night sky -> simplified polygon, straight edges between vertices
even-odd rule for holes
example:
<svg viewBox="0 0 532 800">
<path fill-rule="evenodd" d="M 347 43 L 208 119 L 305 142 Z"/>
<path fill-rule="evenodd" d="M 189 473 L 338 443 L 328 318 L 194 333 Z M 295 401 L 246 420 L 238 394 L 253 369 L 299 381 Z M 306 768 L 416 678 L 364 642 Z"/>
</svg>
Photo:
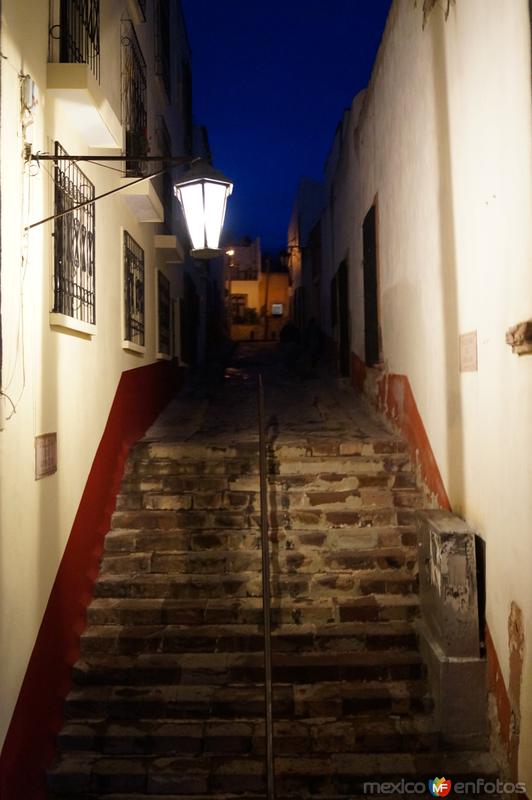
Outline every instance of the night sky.
<svg viewBox="0 0 532 800">
<path fill-rule="evenodd" d="M 232 241 L 245 235 L 260 236 L 264 249 L 275 250 L 283 247 L 298 180 L 302 175 L 322 180 L 324 165 L 338 122 L 354 96 L 367 84 L 392 0 L 202 0 L 181 0 L 191 44 L 195 123 L 207 125 L 214 165 L 234 181 L 234 190 L 229 202 L 225 233 Z"/>
</svg>

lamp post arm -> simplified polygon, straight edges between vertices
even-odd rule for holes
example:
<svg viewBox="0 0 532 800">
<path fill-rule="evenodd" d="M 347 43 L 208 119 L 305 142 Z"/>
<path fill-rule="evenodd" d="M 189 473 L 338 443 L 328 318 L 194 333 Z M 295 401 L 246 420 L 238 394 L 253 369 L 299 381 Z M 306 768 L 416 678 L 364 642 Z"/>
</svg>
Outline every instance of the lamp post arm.
<svg viewBox="0 0 532 800">
<path fill-rule="evenodd" d="M 132 181 L 101 194 L 89 200 L 84 201 L 71 207 L 57 214 L 51 215 L 25 227 L 25 230 L 28 231 L 45 223 L 59 219 L 72 212 L 78 210 L 99 200 L 119 192 L 132 186 L 161 175 L 179 163 L 192 163 L 203 160 L 199 157 L 192 159 L 183 158 L 180 162 L 176 159 L 171 159 L 173 163 L 160 170 Z M 70 161 L 81 160 L 95 160 L 89 156 L 68 156 L 61 159 Z M 50 160 L 59 160 L 57 156 L 53 155 L 47 155 L 45 156 L 32 156 L 32 160 L 37 160 L 41 159 Z M 124 156 L 107 156 L 104 160 L 124 160 Z M 144 157 L 143 161 L 148 159 L 162 161 L 166 160 L 156 157 Z"/>
</svg>

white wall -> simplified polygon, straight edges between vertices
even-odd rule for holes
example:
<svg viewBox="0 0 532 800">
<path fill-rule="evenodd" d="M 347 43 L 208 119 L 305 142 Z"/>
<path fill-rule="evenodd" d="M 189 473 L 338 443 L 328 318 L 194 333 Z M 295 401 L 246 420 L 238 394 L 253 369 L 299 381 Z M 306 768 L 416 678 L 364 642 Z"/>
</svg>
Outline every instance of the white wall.
<svg viewBox="0 0 532 800">
<path fill-rule="evenodd" d="M 357 99 L 337 135 L 327 171 L 330 203 L 323 220 L 326 253 L 323 287 L 324 323 L 328 321 L 327 295 L 330 278 L 343 257 L 349 260 L 353 350 L 364 359 L 362 244 L 362 221 L 377 198 L 380 315 L 385 373 L 407 375 L 454 509 L 476 527 L 487 543 L 487 621 L 508 683 L 508 617 L 512 600 L 522 608 L 525 624 L 525 655 L 521 708 L 523 720 L 520 753 L 520 778 L 532 786 L 532 585 L 530 580 L 532 499 L 532 357 L 514 355 L 504 341 L 507 327 L 532 317 L 530 20 L 527 0 L 459 0 L 451 6 L 448 21 L 437 4 L 422 31 L 422 9 L 408 0 L 395 0 L 360 114 Z M 478 332 L 478 372 L 459 373 L 459 335 L 474 330 Z"/>
<path fill-rule="evenodd" d="M 154 249 L 154 234 L 166 232 L 162 225 L 139 222 L 119 194 L 96 203 L 96 329 L 93 337 L 50 327 L 53 256 L 52 223 L 44 225 L 24 235 L 24 226 L 53 213 L 52 164 L 23 166 L 19 71 L 30 74 L 37 85 L 39 102 L 34 111 L 33 152 L 49 150 L 56 137 L 70 153 L 88 153 L 87 143 L 75 130 L 72 116 L 57 106 L 47 91 L 48 2 L 4 0 L 2 24 L 2 121 L 1 144 L 2 176 L 2 331 L 3 341 L 2 390 L 10 399 L 0 398 L 4 425 L 0 434 L 0 650 L 4 655 L 0 664 L 0 744 L 4 739 L 49 595 L 122 371 L 150 364 L 156 360 L 155 269 L 161 267 L 171 280 L 171 293 L 177 297 L 181 291 L 182 267 L 166 264 L 168 252 Z M 145 354 L 132 353 L 122 349 L 122 233 L 125 228 L 145 250 Z M 129 8 L 126 0 L 103 4 L 104 40 L 101 87 L 116 115 L 120 118 L 120 16 Z M 37 482 L 34 478 L 34 435 L 57 431 L 58 440 L 58 473 Z M 149 114 L 162 113 L 167 105 L 153 75 L 153 31 L 150 20 L 137 28 L 150 74 Z M 88 164 L 82 167 L 100 194 L 120 184 L 121 176 L 112 171 Z M 178 110 L 165 110 L 177 155 L 183 151 L 183 124 Z M 154 131 L 151 123 L 149 131 L 155 153 Z M 182 53 L 187 54 L 185 41 L 181 40 Z M 174 24 L 179 23 L 174 7 Z M 173 58 L 181 57 L 176 47 Z"/>
</svg>

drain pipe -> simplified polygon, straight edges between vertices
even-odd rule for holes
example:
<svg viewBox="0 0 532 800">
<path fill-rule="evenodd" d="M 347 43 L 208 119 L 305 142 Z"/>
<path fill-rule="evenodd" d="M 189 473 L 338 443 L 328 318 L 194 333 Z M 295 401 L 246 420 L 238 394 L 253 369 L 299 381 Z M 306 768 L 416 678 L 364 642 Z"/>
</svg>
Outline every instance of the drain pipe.
<svg viewBox="0 0 532 800">
<path fill-rule="evenodd" d="M 264 412 L 264 391 L 262 374 L 258 375 L 258 407 L 259 441 L 260 494 L 261 524 L 262 574 L 264 641 L 265 693 L 265 730 L 266 752 L 267 786 L 267 800 L 275 800 L 275 783 L 273 741 L 273 701 L 272 678 L 271 625 L 270 568 L 268 511 L 267 484 L 267 457 Z"/>
</svg>

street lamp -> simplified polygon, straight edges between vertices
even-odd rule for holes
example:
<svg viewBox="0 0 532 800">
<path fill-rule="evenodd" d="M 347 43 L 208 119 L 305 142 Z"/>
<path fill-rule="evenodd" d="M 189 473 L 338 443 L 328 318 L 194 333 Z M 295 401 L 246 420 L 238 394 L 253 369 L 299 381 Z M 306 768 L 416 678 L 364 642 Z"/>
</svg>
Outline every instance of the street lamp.
<svg viewBox="0 0 532 800">
<path fill-rule="evenodd" d="M 225 215 L 227 199 L 232 191 L 233 185 L 224 175 L 205 162 L 199 162 L 194 165 L 174 187 L 174 192 L 181 204 L 185 218 L 190 239 L 192 244 L 191 255 L 199 259 L 209 259 L 220 255 L 219 241 Z"/>
</svg>

